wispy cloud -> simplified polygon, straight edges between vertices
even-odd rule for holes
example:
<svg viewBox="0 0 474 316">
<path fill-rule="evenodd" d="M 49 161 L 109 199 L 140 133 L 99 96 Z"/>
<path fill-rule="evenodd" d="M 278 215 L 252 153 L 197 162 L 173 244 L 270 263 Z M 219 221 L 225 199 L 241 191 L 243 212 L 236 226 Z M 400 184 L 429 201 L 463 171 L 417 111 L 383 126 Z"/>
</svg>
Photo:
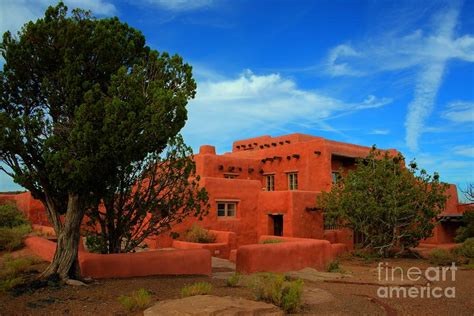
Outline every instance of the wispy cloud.
<svg viewBox="0 0 474 316">
<path fill-rule="evenodd" d="M 470 123 L 474 122 L 474 102 L 460 101 L 455 101 L 448 104 L 447 109 L 442 113 L 442 117 L 451 121 L 458 123 Z"/>
<path fill-rule="evenodd" d="M 456 146 L 453 151 L 454 151 L 455 154 L 468 157 L 474 158 L 474 146 L 472 145 L 466 145 L 464 146 Z"/>
<path fill-rule="evenodd" d="M 390 130 L 388 129 L 375 129 L 371 130 L 369 134 L 376 135 L 386 135 L 390 134 Z"/>
<path fill-rule="evenodd" d="M 21 29 L 24 24 L 31 20 L 35 20 L 42 16 L 49 5 L 56 5 L 58 1 L 50 0 L 20 0 L 16 1 L 1 1 L 0 35 L 9 30 L 14 34 Z M 106 0 L 62 0 L 70 9 L 79 8 L 90 10 L 97 15 L 112 15 L 117 13 L 116 7 L 110 2 Z"/>
<path fill-rule="evenodd" d="M 170 11 L 189 11 L 206 8 L 210 7 L 216 2 L 213 0 L 147 0 L 149 3 Z"/>
<path fill-rule="evenodd" d="M 471 33 L 456 38 L 454 32 L 458 21 L 459 9 L 457 5 L 451 5 L 432 17 L 431 26 L 425 30 L 420 29 L 402 36 L 396 31 L 389 32 L 384 36 L 373 38 L 355 45 L 345 44 L 338 45 L 329 51 L 326 62 L 326 74 L 333 76 L 359 76 L 375 74 L 380 72 L 397 71 L 408 69 L 413 69 L 416 73 L 415 78 L 414 97 L 408 106 L 408 111 L 405 123 L 406 131 L 406 143 L 412 151 L 418 150 L 418 141 L 424 130 L 424 123 L 433 110 L 437 94 L 442 82 L 446 64 L 449 59 L 457 59 L 469 62 L 474 62 L 474 37 Z"/>
<path fill-rule="evenodd" d="M 295 82 L 276 73 L 261 75 L 254 74 L 249 69 L 238 76 L 233 78 L 222 78 L 211 71 L 212 79 L 201 79 L 198 83 L 197 97 L 189 104 L 189 120 L 184 130 L 184 134 L 189 137 L 194 145 L 206 143 L 215 144 L 217 138 L 224 144 L 229 144 L 239 137 L 258 136 L 267 133 L 289 132 L 286 127 L 291 126 L 293 131 L 298 127 L 303 128 L 308 125 L 315 125 L 326 130 L 338 131 L 330 126 L 324 121 L 341 112 L 378 108 L 390 103 L 391 99 L 379 98 L 371 95 L 359 102 L 349 102 L 313 91 L 299 88 Z"/>
</svg>

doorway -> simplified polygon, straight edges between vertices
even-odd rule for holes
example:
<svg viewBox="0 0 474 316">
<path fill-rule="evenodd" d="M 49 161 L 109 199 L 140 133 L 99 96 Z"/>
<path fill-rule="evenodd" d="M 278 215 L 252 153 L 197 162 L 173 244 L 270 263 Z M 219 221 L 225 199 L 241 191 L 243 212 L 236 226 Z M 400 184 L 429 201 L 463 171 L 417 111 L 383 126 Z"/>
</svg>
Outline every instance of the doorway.
<svg viewBox="0 0 474 316">
<path fill-rule="evenodd" d="M 273 224 L 270 226 L 270 234 L 272 234 L 275 236 L 283 236 L 283 215 L 269 215 L 271 220 L 271 221 L 269 222 Z"/>
</svg>

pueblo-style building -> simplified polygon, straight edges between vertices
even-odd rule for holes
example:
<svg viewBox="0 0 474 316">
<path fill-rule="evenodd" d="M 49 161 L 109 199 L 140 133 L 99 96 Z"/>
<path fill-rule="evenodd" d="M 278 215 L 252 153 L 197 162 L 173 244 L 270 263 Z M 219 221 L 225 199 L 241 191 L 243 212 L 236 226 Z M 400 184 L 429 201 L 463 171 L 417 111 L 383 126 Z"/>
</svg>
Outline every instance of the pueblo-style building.
<svg viewBox="0 0 474 316">
<path fill-rule="evenodd" d="M 321 239 L 327 239 L 334 242 L 352 243 L 352 236 L 345 234 L 342 242 L 338 237 L 331 237 L 331 227 L 325 227 L 323 211 L 316 206 L 317 195 L 324 191 L 329 191 L 333 182 L 337 181 L 338 173 L 354 168 L 356 158 L 367 156 L 371 148 L 329 140 L 319 137 L 301 134 L 291 134 L 278 137 L 263 136 L 234 142 L 232 152 L 217 156 L 215 147 L 208 145 L 201 146 L 198 154 L 194 156 L 196 163 L 197 173 L 201 178 L 201 185 L 205 187 L 209 194 L 210 211 L 198 225 L 210 230 L 236 232 L 236 246 L 258 243 L 260 237 L 267 235 Z M 456 187 L 452 184 L 447 193 L 450 197 L 445 210 L 439 217 L 441 224 L 436 226 L 432 237 L 423 242 L 429 244 L 441 244 L 452 243 L 462 215 L 471 205 L 459 204 Z M 32 199 L 30 192 L 14 195 L 0 195 L 0 204 L 7 200 L 15 200 L 18 208 L 23 211 L 34 224 L 49 225 L 44 208 L 40 201 Z M 150 247 L 168 247 L 174 244 L 169 234 L 164 234 L 150 240 Z M 184 222 L 173 227 L 173 232 L 181 233 L 197 220 L 191 216 Z M 389 149 L 389 153 L 396 154 L 397 150 Z"/>
<path fill-rule="evenodd" d="M 199 152 L 195 157 L 197 173 L 201 178 L 201 183 L 209 193 L 210 211 L 199 225 L 209 229 L 223 231 L 232 231 L 236 233 L 238 246 L 257 243 L 261 235 L 270 235 L 306 238 L 325 239 L 325 228 L 323 212 L 316 205 L 317 196 L 320 192 L 329 190 L 338 177 L 338 173 L 354 168 L 356 158 L 367 156 L 372 148 L 328 140 L 320 137 L 301 134 L 291 134 L 277 137 L 263 136 L 233 142 L 232 152 L 217 156 L 215 147 L 208 145 L 201 146 Z M 427 242 L 434 243 L 444 243 L 453 242 L 454 233 L 459 224 L 450 221 L 459 219 L 457 189 L 453 184 L 449 190 L 450 198 L 443 216 L 444 222 L 435 229 L 434 236 Z M 169 246 L 171 241 L 168 237 L 159 238 L 159 246 Z M 184 230 L 182 226 L 174 228 L 177 232 Z M 398 152 L 394 149 L 388 149 L 392 155 Z M 190 225 L 191 220 L 183 225 Z"/>
</svg>

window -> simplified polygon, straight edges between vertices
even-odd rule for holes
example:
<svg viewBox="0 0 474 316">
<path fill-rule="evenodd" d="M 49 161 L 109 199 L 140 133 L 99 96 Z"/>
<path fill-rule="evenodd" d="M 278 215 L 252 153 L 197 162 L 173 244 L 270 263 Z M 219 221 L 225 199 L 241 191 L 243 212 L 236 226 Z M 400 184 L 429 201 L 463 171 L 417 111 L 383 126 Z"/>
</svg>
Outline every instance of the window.
<svg viewBox="0 0 474 316">
<path fill-rule="evenodd" d="M 271 175 L 267 175 L 265 176 L 266 180 L 266 190 L 269 191 L 274 191 L 274 176 L 273 174 Z"/>
<path fill-rule="evenodd" d="M 288 184 L 289 190 L 298 190 L 298 174 L 296 173 L 288 173 Z"/>
<path fill-rule="evenodd" d="M 334 184 L 338 182 L 339 178 L 340 177 L 339 172 L 332 172 L 332 183 Z"/>
<path fill-rule="evenodd" d="M 235 202 L 218 202 L 217 205 L 217 216 L 220 217 L 235 217 L 236 215 L 236 207 L 237 203 Z"/>
<path fill-rule="evenodd" d="M 224 174 L 224 178 L 231 179 L 235 179 L 237 176 L 238 175 L 232 174 Z"/>
</svg>

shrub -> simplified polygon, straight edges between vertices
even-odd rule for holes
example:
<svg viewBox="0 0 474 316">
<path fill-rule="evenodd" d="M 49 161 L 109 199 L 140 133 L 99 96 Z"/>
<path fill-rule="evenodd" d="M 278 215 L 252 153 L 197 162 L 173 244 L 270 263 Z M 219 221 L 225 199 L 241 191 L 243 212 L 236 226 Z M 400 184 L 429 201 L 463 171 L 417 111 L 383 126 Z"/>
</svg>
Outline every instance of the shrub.
<svg viewBox="0 0 474 316">
<path fill-rule="evenodd" d="M 131 296 L 127 296 L 123 295 L 119 296 L 118 300 L 121 305 L 127 310 L 129 311 L 133 311 L 143 309 L 147 307 L 150 304 L 151 300 L 151 295 L 149 292 L 142 288 L 141 288 L 131 294 Z"/>
<path fill-rule="evenodd" d="M 201 227 L 196 224 L 194 224 L 190 229 L 185 232 L 185 241 L 197 243 L 214 243 L 216 240 L 216 236 L 205 229 Z"/>
<path fill-rule="evenodd" d="M 233 275 L 229 277 L 226 281 L 226 285 L 229 287 L 236 287 L 238 284 L 240 280 L 241 276 L 239 273 L 234 273 Z"/>
<path fill-rule="evenodd" d="M 301 301 L 304 284 L 302 280 L 290 281 L 286 279 L 284 275 L 271 273 L 263 273 L 255 276 L 250 285 L 252 291 L 256 300 L 269 302 L 282 308 L 286 313 L 299 311 L 301 305 Z"/>
<path fill-rule="evenodd" d="M 474 238 L 467 238 L 463 243 L 458 249 L 459 254 L 465 257 L 470 259 L 474 258 Z"/>
<path fill-rule="evenodd" d="M 284 292 L 285 292 L 282 296 L 282 301 L 281 305 L 282 309 L 286 312 L 294 312 L 299 310 L 301 306 L 301 302 L 304 283 L 300 278 L 298 280 L 287 283 L 289 284 L 284 288 Z"/>
<path fill-rule="evenodd" d="M 37 258 L 31 257 L 13 258 L 12 256 L 7 254 L 4 257 L 3 263 L 0 274 L 0 291 L 6 291 L 24 282 L 24 280 L 21 274 L 29 270 L 32 265 L 36 264 L 41 261 Z"/>
<path fill-rule="evenodd" d="M 24 237 L 31 231 L 31 227 L 28 223 L 20 226 L 16 226 L 12 228 L 4 227 L 0 227 L 0 250 L 4 250 L 11 251 L 18 248 L 22 245 Z"/>
<path fill-rule="evenodd" d="M 212 291 L 212 286 L 210 283 L 206 282 L 199 282 L 189 285 L 188 285 L 182 288 L 181 293 L 182 297 L 186 297 L 198 295 L 206 295 L 211 293 Z"/>
<path fill-rule="evenodd" d="M 428 254 L 428 258 L 429 262 L 436 265 L 445 266 L 450 265 L 454 262 L 455 263 L 460 263 L 460 259 L 456 254 L 455 252 L 451 252 L 445 249 L 434 249 Z"/>
<path fill-rule="evenodd" d="M 465 241 L 466 239 L 474 237 L 474 210 L 470 210 L 465 212 L 462 220 L 463 226 L 461 226 L 456 232 L 455 242 L 461 243 Z"/>
<path fill-rule="evenodd" d="M 8 203 L 9 204 L 0 205 L 0 227 L 4 227 L 11 228 L 23 225 L 28 224 L 28 222 L 24 215 L 18 210 L 14 204 Z"/>
<path fill-rule="evenodd" d="M 364 259 L 364 261 L 369 262 L 371 262 L 379 260 L 381 257 L 381 255 L 380 254 L 368 249 L 357 249 L 352 252 L 352 253 L 354 257 L 356 257 Z"/>
<path fill-rule="evenodd" d="M 327 272 L 343 272 L 342 268 L 340 268 L 339 263 L 340 262 L 336 260 L 331 262 L 330 262 L 327 267 Z"/>
<path fill-rule="evenodd" d="M 262 244 L 273 244 L 280 243 L 284 242 L 284 240 L 278 239 L 269 239 L 265 240 L 261 241 L 263 242 L 259 242 Z"/>
</svg>

